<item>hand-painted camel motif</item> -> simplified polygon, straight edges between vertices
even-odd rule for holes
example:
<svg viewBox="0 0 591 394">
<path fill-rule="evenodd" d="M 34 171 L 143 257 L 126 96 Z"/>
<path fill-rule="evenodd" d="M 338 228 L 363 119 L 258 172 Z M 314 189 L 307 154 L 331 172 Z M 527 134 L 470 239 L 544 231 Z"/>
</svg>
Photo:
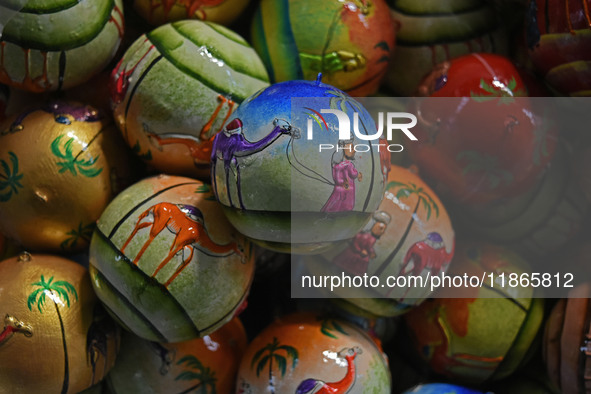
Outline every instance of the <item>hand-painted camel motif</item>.
<svg viewBox="0 0 591 394">
<path fill-rule="evenodd" d="M 157 134 L 151 133 L 147 135 L 154 139 L 160 147 L 164 145 L 177 144 L 185 145 L 189 151 L 190 156 L 193 158 L 195 167 L 208 166 L 210 162 L 212 154 L 212 150 L 216 134 L 222 130 L 222 127 L 212 133 L 213 124 L 218 117 L 222 108 L 227 105 L 228 109 L 221 125 L 225 124 L 233 111 L 235 102 L 227 98 L 222 95 L 218 95 L 219 103 L 208 121 L 201 130 L 198 138 L 190 135 L 178 134 Z"/>
<path fill-rule="evenodd" d="M 15 333 L 22 333 L 26 337 L 31 337 L 33 334 L 33 330 L 31 326 L 19 320 L 15 317 L 8 314 L 6 314 L 4 320 L 4 327 L 0 334 L 0 346 L 11 337 Z"/>
<path fill-rule="evenodd" d="M 229 176 L 232 164 L 236 170 L 236 184 L 240 208 L 244 210 L 245 208 L 242 197 L 240 181 L 240 169 L 237 158 L 248 156 L 256 153 L 262 151 L 284 134 L 292 135 L 295 139 L 299 137 L 299 130 L 293 127 L 286 121 L 275 118 L 273 122 L 274 128 L 269 134 L 258 141 L 253 142 L 247 141 L 242 132 L 243 123 L 240 119 L 235 118 L 215 137 L 211 159 L 212 175 L 211 176 L 216 196 L 219 196 L 217 188 L 217 181 L 215 175 L 217 160 L 222 158 L 224 165 L 227 193 L 229 200 L 230 206 L 234 207 L 231 195 Z"/>
<path fill-rule="evenodd" d="M 203 215 L 199 209 L 190 205 L 176 204 L 163 202 L 154 205 L 146 210 L 139 216 L 137 224 L 127 240 L 121 248 L 122 254 L 141 228 L 150 228 L 148 238 L 134 259 L 133 264 L 137 265 L 140 259 L 153 240 L 165 229 L 176 235 L 167 256 L 156 269 L 152 275 L 154 277 L 164 268 L 177 253 L 182 252 L 187 248 L 191 251 L 187 259 L 183 253 L 181 263 L 163 286 L 168 287 L 172 282 L 186 267 L 192 259 L 196 245 L 202 246 L 206 251 L 216 254 L 236 253 L 243 257 L 243 253 L 239 245 L 234 242 L 224 245 L 216 244 L 209 236 L 204 224 Z"/>
<path fill-rule="evenodd" d="M 342 380 L 335 382 L 326 382 L 316 379 L 306 379 L 299 384 L 296 390 L 296 394 L 341 394 L 348 393 L 354 386 L 356 379 L 356 370 L 355 359 L 357 355 L 362 353 L 362 350 L 358 347 L 351 348 L 345 348 L 338 353 L 338 357 L 347 361 L 347 372 Z"/>
<path fill-rule="evenodd" d="M 399 275 L 406 275 L 410 273 L 413 275 L 420 275 L 424 269 L 428 269 L 432 275 L 438 275 L 444 266 L 450 263 L 454 253 L 455 243 L 450 253 L 447 253 L 442 237 L 436 232 L 430 232 L 425 240 L 417 242 L 410 247 L 405 256 Z M 412 270 L 407 271 L 407 267 L 412 263 Z"/>
</svg>

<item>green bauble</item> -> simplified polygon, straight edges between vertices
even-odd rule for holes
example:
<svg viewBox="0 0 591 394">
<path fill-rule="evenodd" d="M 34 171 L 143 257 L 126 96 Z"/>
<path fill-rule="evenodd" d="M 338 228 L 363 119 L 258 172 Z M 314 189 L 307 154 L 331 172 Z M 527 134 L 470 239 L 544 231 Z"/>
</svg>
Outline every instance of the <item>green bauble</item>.
<svg viewBox="0 0 591 394">
<path fill-rule="evenodd" d="M 208 185 L 189 178 L 161 176 L 143 180 L 122 192 L 107 208 L 99 220 L 90 247 L 90 270 L 92 282 L 98 296 L 122 325 L 137 335 L 151 341 L 168 342 L 180 342 L 209 334 L 229 321 L 245 300 L 254 272 L 254 264 L 250 245 L 227 222 Z"/>
<path fill-rule="evenodd" d="M 213 139 L 240 103 L 246 98 L 269 85 L 267 73 L 257 54 L 243 38 L 225 27 L 212 23 L 193 20 L 185 20 L 164 25 L 138 38 L 127 51 L 113 72 L 111 78 L 111 97 L 116 122 L 127 142 L 137 155 L 162 172 L 204 178 L 208 176 Z"/>
<path fill-rule="evenodd" d="M 316 0 L 262 0 L 254 16 L 251 33 L 253 45 L 265 63 L 273 83 L 300 79 L 311 80 L 320 72 L 324 77 L 323 81 L 357 97 L 370 95 L 376 92 L 386 72 L 389 59 L 394 50 L 396 33 L 385 0 L 341 1 L 323 1 L 321 7 Z"/>
<path fill-rule="evenodd" d="M 10 16 L 2 31 L 0 42 L 0 82 L 22 89 L 34 92 L 52 91 L 66 89 L 81 84 L 102 70 L 114 56 L 123 35 L 123 10 L 121 0 L 96 0 L 92 1 L 62 0 L 38 0 L 23 2 L 11 0 L 3 3 L 2 13 Z"/>
<path fill-rule="evenodd" d="M 518 280 L 510 280 L 528 272 L 527 264 L 514 252 L 491 244 L 471 242 L 459 245 L 447 275 L 456 279 L 465 275 L 482 280 L 482 286 L 466 286 L 441 288 L 437 294 L 438 298 L 428 300 L 404 316 L 414 340 L 415 347 L 433 370 L 460 382 L 474 384 L 501 379 L 509 376 L 528 361 L 536 344 L 536 340 L 543 318 L 543 299 L 536 297 L 534 287 L 522 287 Z M 495 280 L 491 281 L 492 274 Z"/>
</svg>

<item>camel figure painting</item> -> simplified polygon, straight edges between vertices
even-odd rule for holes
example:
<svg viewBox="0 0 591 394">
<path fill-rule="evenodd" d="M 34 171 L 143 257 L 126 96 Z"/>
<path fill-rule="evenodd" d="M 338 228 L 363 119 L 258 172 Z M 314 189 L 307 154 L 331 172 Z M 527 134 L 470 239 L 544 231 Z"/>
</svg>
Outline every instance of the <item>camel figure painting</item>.
<svg viewBox="0 0 591 394">
<path fill-rule="evenodd" d="M 135 227 L 121 249 L 123 254 L 131 241 L 141 229 L 150 228 L 148 238 L 132 262 L 136 266 L 144 253 L 156 236 L 166 229 L 175 236 L 166 258 L 161 262 L 152 275 L 153 279 L 171 260 L 174 256 L 181 252 L 182 256 L 181 262 L 174 272 L 163 284 L 167 288 L 192 260 L 195 248 L 198 247 L 206 253 L 222 256 L 227 254 L 236 253 L 243 258 L 243 253 L 239 245 L 234 242 L 224 245 L 217 244 L 210 238 L 204 223 L 203 214 L 198 208 L 188 205 L 163 202 L 154 205 L 143 212 L 139 217 Z M 184 253 L 185 249 L 189 249 L 189 256 L 185 258 Z"/>
<path fill-rule="evenodd" d="M 155 142 L 160 151 L 164 145 L 178 144 L 183 145 L 187 148 L 191 157 L 194 161 L 194 165 L 198 168 L 204 167 L 209 169 L 209 163 L 211 159 L 213 145 L 215 137 L 222 129 L 221 127 L 217 130 L 213 128 L 214 122 L 218 119 L 220 112 L 224 106 L 228 107 L 225 117 L 221 124 L 225 124 L 231 114 L 236 103 L 222 95 L 218 95 L 219 103 L 208 121 L 202 128 L 198 137 L 190 135 L 174 134 L 159 134 L 149 133 L 148 137 Z"/>
</svg>

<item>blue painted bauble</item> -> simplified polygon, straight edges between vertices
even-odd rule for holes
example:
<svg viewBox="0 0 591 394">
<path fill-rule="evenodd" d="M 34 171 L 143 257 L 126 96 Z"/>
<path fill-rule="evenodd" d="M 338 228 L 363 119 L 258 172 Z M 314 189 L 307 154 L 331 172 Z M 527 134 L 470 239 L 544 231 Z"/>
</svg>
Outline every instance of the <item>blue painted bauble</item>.
<svg viewBox="0 0 591 394">
<path fill-rule="evenodd" d="M 385 177 L 381 170 L 378 140 L 363 140 L 357 134 L 364 137 L 377 135 L 377 128 L 369 113 L 356 101 L 340 90 L 318 81 L 289 81 L 273 85 L 258 92 L 244 101 L 234 113 L 214 142 L 212 156 L 212 183 L 217 197 L 231 223 L 242 233 L 256 242 L 274 250 L 304 253 L 316 252 L 330 246 L 331 242 L 351 238 L 361 229 L 378 207 L 383 194 Z M 338 110 L 350 120 L 350 137 L 340 139 L 338 114 L 326 111 Z M 358 114 L 358 134 L 355 130 L 355 113 Z"/>
</svg>

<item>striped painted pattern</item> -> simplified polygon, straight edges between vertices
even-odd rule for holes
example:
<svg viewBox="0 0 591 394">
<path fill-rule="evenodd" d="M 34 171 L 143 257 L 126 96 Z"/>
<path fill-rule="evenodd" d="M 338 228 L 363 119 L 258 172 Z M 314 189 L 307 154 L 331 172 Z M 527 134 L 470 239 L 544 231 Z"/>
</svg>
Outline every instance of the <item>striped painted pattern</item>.
<svg viewBox="0 0 591 394">
<path fill-rule="evenodd" d="M 591 0 L 531 0 L 526 19 L 527 42 L 530 50 L 530 55 L 533 63 L 538 72 L 543 75 L 547 84 L 559 95 L 582 96 L 591 96 Z"/>
<path fill-rule="evenodd" d="M 185 20 L 165 25 L 147 34 L 148 39 L 165 59 L 178 70 L 186 74 L 190 77 L 215 90 L 219 93 L 233 97 L 240 102 L 268 83 L 268 78 L 264 69 L 253 58 L 253 51 L 246 41 L 228 29 L 211 23 Z M 240 80 L 241 84 L 232 84 L 232 80 Z M 227 67 L 220 72 L 223 65 Z"/>
<path fill-rule="evenodd" d="M 78 0 L 44 1 L 39 0 L 27 1 L 24 7 L 15 0 L 6 0 L 2 5 L 13 12 L 2 32 L 0 40 L 0 82 L 34 92 L 39 92 L 66 89 L 82 83 L 104 68 L 114 55 L 123 35 L 123 10 L 121 0 L 82 1 Z"/>
<path fill-rule="evenodd" d="M 481 1 L 469 0 L 433 1 L 424 1 L 396 0 L 390 6 L 393 17 L 400 26 L 397 36 L 397 44 L 386 79 L 386 85 L 395 93 L 407 96 L 413 95 L 420 82 L 431 70 L 434 66 L 444 61 L 473 52 L 482 52 L 505 53 L 506 45 L 504 34 L 498 29 L 494 9 Z"/>
<path fill-rule="evenodd" d="M 477 217 L 470 215 L 460 214 L 468 231 L 480 235 L 493 242 L 499 242 L 511 247 L 526 256 L 537 259 L 557 250 L 564 245 L 581 229 L 583 219 L 589 211 L 589 205 L 577 184 L 568 167 L 564 152 L 558 151 L 549 169 L 537 186 L 526 194 L 490 211 L 481 214 Z"/>
<path fill-rule="evenodd" d="M 251 260 L 243 260 L 236 254 L 225 256 L 208 255 L 208 250 L 196 242 L 193 256 L 186 269 L 166 287 L 162 276 L 153 275 L 154 269 L 169 250 L 176 235 L 165 229 L 156 237 L 144 256 L 135 264 L 132 260 L 149 237 L 150 229 L 141 229 L 128 248 L 122 253 L 122 246 L 138 222 L 140 214 L 157 202 L 168 201 L 175 203 L 197 203 L 204 211 L 205 229 L 211 234 L 211 226 L 229 235 L 232 230 L 227 222 L 220 219 L 221 211 L 216 213 L 217 202 L 202 199 L 201 195 L 196 190 L 204 184 L 188 178 L 168 177 L 163 181 L 159 178 L 150 178 L 140 182 L 121 193 L 105 210 L 92 237 L 89 255 L 91 280 L 97 295 L 122 325 L 140 337 L 156 342 L 180 342 L 207 335 L 230 320 L 239 306 L 245 301 L 252 278 L 255 263 Z M 170 267 L 163 268 L 162 272 L 175 269 L 181 262 L 181 257 L 175 256 Z M 190 255 L 185 250 L 181 255 L 184 259 Z"/>
</svg>

